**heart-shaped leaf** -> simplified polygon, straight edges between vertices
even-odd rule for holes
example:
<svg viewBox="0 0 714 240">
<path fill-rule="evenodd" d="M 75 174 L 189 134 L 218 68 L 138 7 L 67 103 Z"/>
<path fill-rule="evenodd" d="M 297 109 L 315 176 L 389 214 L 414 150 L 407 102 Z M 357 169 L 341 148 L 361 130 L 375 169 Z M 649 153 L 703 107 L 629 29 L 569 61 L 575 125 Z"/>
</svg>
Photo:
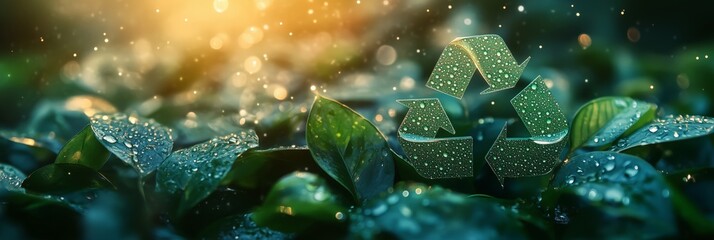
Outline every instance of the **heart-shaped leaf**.
<svg viewBox="0 0 714 240">
<path fill-rule="evenodd" d="M 26 178 L 25 174 L 20 171 L 14 167 L 6 164 L 0 163 L 0 191 L 8 190 L 9 191 L 23 191 L 21 185 Z"/>
<path fill-rule="evenodd" d="M 398 184 L 394 189 L 379 197 L 369 201 L 351 215 L 350 233 L 360 239 L 372 239 L 381 236 L 392 236 L 398 239 L 493 239 L 497 238 L 512 239 L 525 239 L 523 227 L 513 214 L 503 206 L 492 200 L 484 198 L 472 198 L 438 187 L 431 187 L 421 184 Z"/>
<path fill-rule="evenodd" d="M 635 131 L 628 136 L 620 140 L 617 144 L 613 146 L 611 150 L 619 152 L 633 147 L 681 140 L 693 138 L 710 134 L 714 132 L 714 118 L 701 116 L 683 116 L 669 116 L 656 120 L 649 124 Z"/>
<path fill-rule="evenodd" d="M 109 151 L 123 161 L 137 169 L 142 176 L 146 176 L 157 168 L 171 152 L 173 145 L 171 130 L 161 125 L 153 120 L 149 120 L 134 116 L 129 116 L 122 113 L 108 115 L 100 114 L 94 115 L 91 119 L 90 124 L 97 138 Z"/>
<path fill-rule="evenodd" d="M 385 190 L 393 184 L 395 172 L 393 159 L 387 141 L 378 129 L 366 119 L 346 106 L 332 100 L 320 96 L 316 98 L 308 117 L 306 133 L 308 146 L 314 159 L 323 170 L 352 193 L 355 202 L 360 203 Z"/>
<path fill-rule="evenodd" d="M 547 208 L 558 224 L 565 224 L 564 234 L 566 238 L 593 237 L 597 238 L 616 235 L 621 237 L 638 238 L 653 238 L 669 236 L 677 231 L 677 225 L 668 186 L 663 176 L 658 173 L 649 163 L 639 158 L 629 155 L 610 152 L 591 152 L 586 154 L 575 156 L 562 166 L 555 176 L 551 184 L 551 189 L 545 193 L 543 206 Z M 634 232 L 630 229 L 641 229 Z"/>
<path fill-rule="evenodd" d="M 317 223 L 324 224 L 338 224 L 345 219 L 347 212 L 347 208 L 343 199 L 329 186 L 325 180 L 320 178 L 314 174 L 303 172 L 296 172 L 286 176 L 276 183 L 267 196 L 262 206 L 255 210 L 253 214 L 253 218 L 259 225 L 286 232 L 299 232 L 304 230 L 312 225 Z"/>
<path fill-rule="evenodd" d="M 71 163 L 84 165 L 93 169 L 98 170 L 108 161 L 109 153 L 106 149 L 96 138 L 90 126 L 87 126 L 69 141 L 60 151 L 54 163 Z"/>
<path fill-rule="evenodd" d="M 22 183 L 22 187 L 29 191 L 38 193 L 53 194 L 52 195 L 69 193 L 81 190 L 99 188 L 106 188 L 115 189 L 114 185 L 105 178 L 102 174 L 91 168 L 80 164 L 62 163 L 58 163 L 48 165 L 37 170 L 30 174 Z"/>
<path fill-rule="evenodd" d="M 238 155 L 250 148 L 258 147 L 258 138 L 253 130 L 214 138 L 204 143 L 195 145 L 189 148 L 179 150 L 171 154 L 160 166 L 156 178 L 157 191 L 168 193 L 172 195 L 183 193 L 179 200 L 178 213 L 180 214 L 189 209 L 207 196 L 216 189 L 221 181 L 228 172 Z"/>
<path fill-rule="evenodd" d="M 656 110 L 656 105 L 651 104 L 625 97 L 603 97 L 591 101 L 583 105 L 578 111 L 573 120 L 571 135 L 571 149 L 575 149 L 581 146 L 595 147 L 608 145 L 632 128 L 636 129 L 649 122 L 654 118 L 654 114 Z"/>
</svg>

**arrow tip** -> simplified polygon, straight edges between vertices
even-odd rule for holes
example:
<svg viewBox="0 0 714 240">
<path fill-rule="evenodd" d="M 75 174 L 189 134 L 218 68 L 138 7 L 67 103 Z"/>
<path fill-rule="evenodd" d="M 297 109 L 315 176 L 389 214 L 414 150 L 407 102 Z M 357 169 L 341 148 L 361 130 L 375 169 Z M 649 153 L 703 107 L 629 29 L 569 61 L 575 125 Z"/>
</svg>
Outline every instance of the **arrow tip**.
<svg viewBox="0 0 714 240">
<path fill-rule="evenodd" d="M 530 55 L 524 62 L 519 65 L 519 69 L 521 74 L 518 74 L 519 78 L 520 76 L 527 65 L 530 59 Z"/>
<path fill-rule="evenodd" d="M 498 168 L 497 166 L 494 166 L 494 161 L 496 156 L 494 156 L 496 150 L 495 150 L 501 142 L 505 141 L 505 140 L 507 136 L 507 122 L 503 127 L 496 140 L 489 150 L 486 155 L 486 159 L 487 163 L 491 166 L 492 170 L 496 176 L 502 188 L 506 185 L 504 185 L 505 180 Z"/>
</svg>

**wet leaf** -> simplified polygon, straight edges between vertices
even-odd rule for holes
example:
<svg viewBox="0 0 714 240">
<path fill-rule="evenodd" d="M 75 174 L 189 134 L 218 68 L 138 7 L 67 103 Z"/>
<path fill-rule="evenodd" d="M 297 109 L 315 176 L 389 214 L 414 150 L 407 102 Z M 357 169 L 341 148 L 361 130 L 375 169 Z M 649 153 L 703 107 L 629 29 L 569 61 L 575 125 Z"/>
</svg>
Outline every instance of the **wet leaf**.
<svg viewBox="0 0 714 240">
<path fill-rule="evenodd" d="M 254 131 L 245 131 L 238 134 L 232 134 L 214 138 L 206 142 L 198 144 L 186 149 L 179 150 L 171 154 L 160 166 L 156 177 L 157 191 L 168 193 L 172 195 L 182 194 L 179 204 L 179 214 L 189 209 L 216 189 L 223 178 L 228 172 L 238 155 L 250 148 L 258 147 L 258 138 Z"/>
<path fill-rule="evenodd" d="M 91 168 L 80 164 L 62 163 L 56 163 L 41 168 L 30 174 L 22 183 L 22 187 L 29 191 L 55 195 L 69 193 L 81 190 L 99 188 L 104 188 L 115 189 L 114 185 L 105 178 L 102 174 Z"/>
<path fill-rule="evenodd" d="M 264 197 L 259 192 L 242 189 L 236 189 L 219 187 L 207 197 L 185 213 L 178 221 L 173 222 L 175 227 L 182 230 L 183 233 L 189 236 L 194 236 L 202 230 L 217 220 L 236 215 L 242 215 L 248 213 L 261 204 Z"/>
<path fill-rule="evenodd" d="M 21 186 L 22 182 L 24 181 L 26 177 L 24 173 L 12 166 L 6 164 L 0 163 L 0 192 L 5 190 L 12 191 L 24 191 Z"/>
<path fill-rule="evenodd" d="M 109 153 L 106 149 L 96 138 L 90 126 L 87 126 L 68 142 L 60 151 L 54 163 L 71 163 L 84 165 L 93 169 L 98 170 L 101 168 L 108 159 Z"/>
<path fill-rule="evenodd" d="M 173 145 L 171 130 L 161 125 L 153 120 L 149 120 L 134 116 L 129 116 L 122 113 L 108 115 L 98 114 L 92 117 L 90 123 L 97 139 L 113 154 L 123 161 L 137 169 L 143 177 L 155 170 L 171 152 Z"/>
<path fill-rule="evenodd" d="M 319 166 L 333 178 L 347 189 L 353 195 L 355 202 L 359 203 L 374 196 L 392 186 L 395 173 L 393 160 L 386 139 L 370 122 L 360 115 L 347 107 L 333 100 L 317 96 L 308 117 L 306 133 L 307 142 L 313 157 Z"/>
<path fill-rule="evenodd" d="M 481 198 L 469 198 L 465 195 L 454 193 L 439 187 L 431 187 L 421 184 L 398 184 L 394 189 L 368 202 L 351 215 L 350 233 L 360 239 L 371 239 L 380 236 L 390 236 L 397 239 L 492 239 L 496 238 L 517 239 L 524 239 L 525 237 L 522 226 L 511 212 L 494 201 Z"/>
<path fill-rule="evenodd" d="M 575 116 L 572 124 L 571 139 L 571 151 L 581 146 L 596 147 L 608 145 L 630 130 L 638 128 L 653 120 L 656 109 L 656 105 L 640 101 L 625 97 L 603 97 L 591 101 L 583 105 L 578 111 Z"/>
<path fill-rule="evenodd" d="M 677 231 L 677 225 L 674 215 L 669 189 L 665 180 L 650 164 L 639 158 L 629 155 L 610 152 L 593 152 L 575 156 L 560 168 L 551 183 L 551 191 L 545 194 L 543 205 L 549 210 L 549 214 L 554 217 L 556 223 L 563 224 L 565 237 L 569 238 L 586 236 L 596 238 L 615 235 L 623 237 L 636 238 L 653 238 L 669 236 Z M 632 229 L 641 229 L 633 232 Z"/>
<path fill-rule="evenodd" d="M 53 153 L 58 153 L 62 147 L 62 141 L 58 139 L 47 136 L 47 134 L 31 133 L 24 133 L 17 131 L 4 130 L 0 130 L 0 137 L 4 138 L 13 142 L 33 147 L 42 148 L 52 152 Z"/>
<path fill-rule="evenodd" d="M 482 94 L 498 91 L 514 87 L 521 75 L 530 58 L 527 58 L 524 62 L 519 65 L 501 37 L 497 35 L 480 35 L 454 39 L 442 53 L 427 83 L 428 87 L 460 99 L 463 95 L 477 68 L 490 88 L 483 91 Z"/>
<path fill-rule="evenodd" d="M 31 239 L 57 239 L 60 233 L 62 238 L 75 239 L 81 239 L 81 221 L 82 215 L 78 210 L 66 203 L 55 198 L 39 195 L 17 192 L 7 192 L 7 194 L 0 194 L 0 203 L 2 203 L 2 208 L 0 208 L 0 218 L 5 217 L 12 222 L 19 225 L 24 229 L 23 233 Z M 7 237 L 4 232 L 0 232 L 0 236 Z M 42 232 L 37 230 L 42 228 Z"/>
<path fill-rule="evenodd" d="M 304 147 L 296 148 L 279 148 L 263 150 L 251 149 L 240 155 L 234 163 L 230 171 L 223 180 L 223 184 L 237 186 L 250 189 L 265 189 L 266 193 L 280 178 L 295 171 L 303 171 L 324 174 L 323 172 L 313 159 L 308 148 Z"/>
<path fill-rule="evenodd" d="M 238 215 L 225 218 L 215 222 L 201 232 L 197 238 L 198 239 L 220 239 L 224 240 L 233 239 L 264 239 L 269 240 L 292 239 L 292 235 L 273 230 L 266 227 L 259 227 L 252 219 L 252 214 L 245 214 L 243 215 Z"/>
<path fill-rule="evenodd" d="M 615 151 L 619 152 L 633 147 L 653 144 L 667 142 L 676 141 L 698 137 L 710 134 L 714 131 L 714 118 L 701 116 L 670 116 L 672 115 L 659 119 L 657 119 L 651 123 L 635 131 L 628 136 L 621 139 L 617 144 L 612 147 L 611 151 Z"/>
<path fill-rule="evenodd" d="M 316 224 L 325 224 L 338 225 L 346 219 L 347 211 L 345 200 L 334 190 L 329 186 L 325 180 L 314 174 L 303 172 L 296 172 L 282 178 L 271 190 L 268 194 L 262 206 L 256 209 L 253 214 L 253 218 L 258 225 L 270 227 L 270 228 L 286 232 L 300 232 Z"/>
</svg>

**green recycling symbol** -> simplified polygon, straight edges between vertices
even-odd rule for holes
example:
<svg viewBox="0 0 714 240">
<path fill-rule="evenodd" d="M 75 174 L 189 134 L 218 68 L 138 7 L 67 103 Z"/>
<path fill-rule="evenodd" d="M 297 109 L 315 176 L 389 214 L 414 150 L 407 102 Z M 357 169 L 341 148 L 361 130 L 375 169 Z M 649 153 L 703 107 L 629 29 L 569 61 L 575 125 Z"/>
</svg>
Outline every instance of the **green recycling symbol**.
<svg viewBox="0 0 714 240">
<path fill-rule="evenodd" d="M 542 78 L 538 76 L 510 101 L 531 136 L 527 138 L 507 138 L 507 125 L 504 125 L 498 137 L 486 155 L 486 160 L 502 185 L 505 177 L 521 177 L 548 174 L 558 162 L 560 153 L 567 141 L 568 126 L 566 118 Z M 459 137 L 435 138 L 439 128 L 455 135 L 455 131 L 438 98 L 404 99 L 396 101 L 410 108 L 398 130 L 399 140 L 409 162 L 421 176 L 431 179 L 469 177 L 473 176 L 473 138 L 469 136 Z M 514 87 L 519 80 L 530 58 L 518 64 L 502 38 L 497 35 L 479 35 L 468 37 L 458 38 L 451 42 L 442 53 L 426 85 L 430 88 L 458 99 L 462 98 L 471 80 L 477 69 L 489 87 L 480 94 L 487 94 Z"/>
</svg>

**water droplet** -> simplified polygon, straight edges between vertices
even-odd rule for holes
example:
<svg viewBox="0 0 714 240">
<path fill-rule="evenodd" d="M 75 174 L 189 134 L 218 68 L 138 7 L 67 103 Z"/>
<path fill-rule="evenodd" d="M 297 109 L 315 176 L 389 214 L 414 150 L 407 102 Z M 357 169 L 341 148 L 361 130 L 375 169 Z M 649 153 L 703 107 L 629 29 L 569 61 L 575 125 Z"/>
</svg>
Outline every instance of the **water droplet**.
<svg viewBox="0 0 714 240">
<path fill-rule="evenodd" d="M 569 184 L 569 185 L 574 183 L 575 179 L 575 177 L 571 175 L 572 176 L 568 176 L 566 180 L 566 183 Z"/>
<path fill-rule="evenodd" d="M 319 191 L 314 194 L 314 199 L 317 201 L 325 201 L 323 200 L 327 199 L 327 194 L 324 193 L 326 192 L 320 191 Z"/>
<path fill-rule="evenodd" d="M 615 165 L 615 163 L 613 162 L 608 162 L 603 165 L 603 166 L 606 171 L 612 171 L 614 169 Z"/>
<path fill-rule="evenodd" d="M 656 126 L 652 126 L 648 128 L 649 132 L 654 133 L 658 131 L 658 127 Z"/>
<path fill-rule="evenodd" d="M 639 167 L 636 165 L 631 166 L 633 167 L 628 167 L 625 171 L 625 176 L 629 178 L 633 177 L 638 173 Z"/>
<path fill-rule="evenodd" d="M 116 138 L 112 137 L 114 136 L 107 135 L 101 138 L 103 139 L 103 140 L 109 143 L 113 143 L 112 144 L 117 142 Z"/>
</svg>

